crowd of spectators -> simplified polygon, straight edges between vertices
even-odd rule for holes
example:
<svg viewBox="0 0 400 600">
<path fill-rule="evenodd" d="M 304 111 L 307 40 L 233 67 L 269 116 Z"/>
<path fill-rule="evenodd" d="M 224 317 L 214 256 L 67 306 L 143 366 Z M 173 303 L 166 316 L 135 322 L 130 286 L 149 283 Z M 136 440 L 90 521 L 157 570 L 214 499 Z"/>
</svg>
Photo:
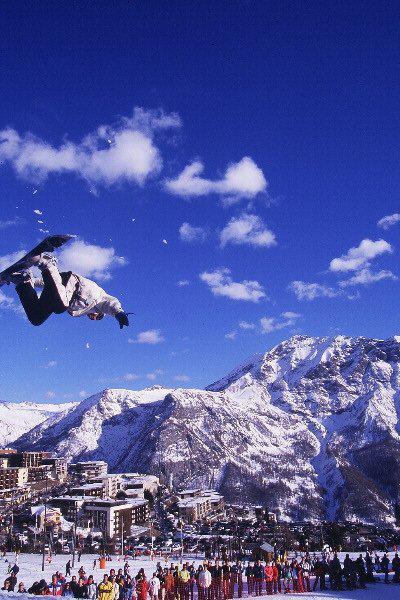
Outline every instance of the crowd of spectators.
<svg viewBox="0 0 400 600">
<path fill-rule="evenodd" d="M 75 576 L 71 571 L 71 562 L 67 561 L 65 573 L 55 572 L 48 583 L 43 579 L 36 581 L 27 590 L 23 582 L 18 582 L 19 564 L 10 565 L 8 575 L 3 584 L 2 591 L 67 597 L 91 600 L 195 600 L 230 600 L 236 597 L 271 595 L 282 593 L 306 593 L 315 590 L 344 590 L 365 589 L 367 583 L 374 583 L 377 579 L 377 573 L 381 573 L 385 583 L 400 583 L 400 559 L 397 552 L 391 562 L 386 553 L 381 557 L 367 553 L 352 559 L 348 553 L 341 563 L 337 554 L 310 555 L 306 554 L 289 558 L 285 556 L 277 557 L 273 560 L 247 562 L 235 561 L 205 561 L 199 565 L 187 562 L 180 565 L 172 563 L 166 567 L 157 562 L 151 577 L 147 578 L 143 567 L 134 576 L 131 572 L 131 565 L 126 561 L 124 567 L 117 570 L 113 569 L 98 578 L 87 574 L 82 565 Z M 96 559 L 93 565 L 96 569 Z"/>
</svg>

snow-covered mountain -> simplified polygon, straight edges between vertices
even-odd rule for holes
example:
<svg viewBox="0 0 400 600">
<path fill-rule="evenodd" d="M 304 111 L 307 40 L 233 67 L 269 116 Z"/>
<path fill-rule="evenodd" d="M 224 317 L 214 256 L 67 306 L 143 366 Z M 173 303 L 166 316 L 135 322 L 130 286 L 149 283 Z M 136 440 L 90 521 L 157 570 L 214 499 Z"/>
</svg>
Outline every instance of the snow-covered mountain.
<svg viewBox="0 0 400 600">
<path fill-rule="evenodd" d="M 16 403 L 10 403 L 0 402 L 0 447 L 3 448 L 15 441 L 18 438 L 36 426 L 54 415 L 61 417 L 78 404 L 76 403 L 50 404 L 38 404 L 26 402 Z"/>
<path fill-rule="evenodd" d="M 288 519 L 358 519 L 371 522 L 394 520 L 394 505 L 400 501 L 400 441 L 399 434 L 400 388 L 400 336 L 385 341 L 339 336 L 332 338 L 318 338 L 295 336 L 262 355 L 254 357 L 205 390 L 151 388 L 138 392 L 126 390 L 106 390 L 84 401 L 55 423 L 44 422 L 20 438 L 16 445 L 21 448 L 39 448 L 53 450 L 69 458 L 100 458 L 108 461 L 112 471 L 143 470 L 161 475 L 173 472 L 176 484 L 216 486 L 235 502 L 259 501 Z"/>
</svg>

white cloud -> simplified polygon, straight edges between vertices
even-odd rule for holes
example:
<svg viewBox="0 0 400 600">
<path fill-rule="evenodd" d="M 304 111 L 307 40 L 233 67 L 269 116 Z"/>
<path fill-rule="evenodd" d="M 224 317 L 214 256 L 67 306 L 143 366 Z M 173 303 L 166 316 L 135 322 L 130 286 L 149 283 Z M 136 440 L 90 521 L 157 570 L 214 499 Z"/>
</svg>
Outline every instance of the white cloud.
<svg viewBox="0 0 400 600">
<path fill-rule="evenodd" d="M 261 331 L 265 334 L 270 333 L 276 330 L 280 330 L 291 326 L 295 324 L 296 320 L 302 316 L 297 313 L 291 312 L 286 312 L 281 314 L 281 318 L 269 317 L 264 317 L 260 319 Z"/>
<path fill-rule="evenodd" d="M 320 297 L 327 297 L 332 298 L 337 296 L 341 294 L 341 292 L 327 286 L 316 283 L 309 283 L 297 280 L 292 282 L 289 286 L 289 289 L 294 292 L 298 300 L 306 300 L 310 301 Z"/>
<path fill-rule="evenodd" d="M 282 317 L 283 317 L 286 319 L 290 319 L 294 320 L 299 318 L 302 316 L 298 313 L 290 311 L 285 311 L 287 312 L 282 313 Z"/>
<path fill-rule="evenodd" d="M 21 306 L 15 302 L 14 298 L 11 297 L 7 295 L 0 290 L 0 309 L 9 310 L 10 310 L 17 313 L 23 313 L 23 310 Z"/>
<path fill-rule="evenodd" d="M 350 248 L 348 252 L 340 257 L 332 260 L 330 264 L 330 270 L 336 272 L 342 272 L 358 270 L 369 266 L 371 260 L 384 253 L 392 252 L 392 248 L 389 243 L 382 239 L 374 241 L 367 239 L 363 239 L 357 247 Z"/>
<path fill-rule="evenodd" d="M 88 397 L 88 392 L 84 390 L 81 390 L 78 395 L 79 395 L 79 397 L 83 399 L 87 397 Z"/>
<path fill-rule="evenodd" d="M 175 375 L 174 380 L 182 383 L 190 381 L 190 377 L 184 374 L 179 374 L 181 375 Z"/>
<path fill-rule="evenodd" d="M 258 281 L 250 280 L 245 280 L 241 282 L 235 282 L 230 275 L 230 269 L 222 267 L 211 272 L 204 272 L 199 275 L 200 279 L 208 285 L 215 296 L 223 296 L 235 300 L 249 301 L 257 303 L 261 299 L 266 297 L 266 295 L 263 287 Z"/>
<path fill-rule="evenodd" d="M 50 390 L 48 391 L 47 391 L 45 395 L 46 399 L 50 400 L 55 398 L 56 397 L 56 393 L 54 391 Z"/>
<path fill-rule="evenodd" d="M 177 286 L 180 287 L 184 287 L 190 285 L 190 281 L 186 279 L 182 279 L 177 282 Z"/>
<path fill-rule="evenodd" d="M 110 270 L 116 266 L 122 266 L 128 263 L 123 257 L 117 256 L 113 247 L 103 247 L 89 244 L 82 240 L 77 240 L 63 247 L 59 254 L 59 262 L 61 270 L 70 270 L 84 276 L 92 277 L 102 280 L 107 280 L 111 278 Z"/>
<path fill-rule="evenodd" d="M 204 196 L 213 193 L 236 200 L 243 198 L 251 199 L 267 189 L 267 182 L 262 171 L 251 158 L 246 156 L 242 158 L 239 162 L 230 164 L 226 170 L 223 177 L 218 180 L 211 180 L 200 176 L 204 170 L 204 164 L 200 161 L 195 161 L 190 164 L 174 179 L 167 180 L 165 184 L 168 191 L 183 197 L 200 196 Z"/>
<path fill-rule="evenodd" d="M 392 280 L 394 281 L 398 279 L 391 271 L 387 270 L 381 270 L 377 272 L 373 272 L 368 268 L 364 268 L 356 273 L 356 274 L 347 280 L 343 280 L 339 282 L 339 286 L 343 288 L 346 287 L 360 285 L 366 285 L 380 281 L 386 279 Z"/>
<path fill-rule="evenodd" d="M 133 373 L 128 373 L 124 375 L 123 378 L 126 381 L 134 381 L 140 378 L 139 377 L 139 376 Z"/>
<path fill-rule="evenodd" d="M 400 213 L 396 213 L 389 215 L 385 216 L 382 218 L 377 222 L 377 226 L 382 228 L 386 230 L 390 228 L 392 226 L 400 222 Z"/>
<path fill-rule="evenodd" d="M 100 125 L 95 132 L 88 134 L 79 144 L 67 141 L 57 147 L 29 133 L 19 134 L 15 129 L 7 128 L 0 131 L 0 161 L 10 163 L 18 175 L 33 181 L 42 181 L 50 174 L 73 173 L 94 184 L 112 185 L 116 183 L 125 182 L 143 184 L 150 175 L 159 173 L 162 166 L 162 160 L 159 150 L 154 143 L 154 135 L 157 130 L 180 126 L 180 118 L 175 114 L 165 114 L 160 111 L 145 111 L 141 109 L 135 109 L 132 118 L 121 118 L 116 125 Z"/>
<path fill-rule="evenodd" d="M 230 243 L 236 245 L 248 244 L 257 247 L 269 247 L 277 244 L 274 233 L 267 228 L 259 216 L 252 214 L 244 214 L 239 217 L 233 217 L 222 230 L 220 233 L 220 241 L 222 247 Z"/>
<path fill-rule="evenodd" d="M 146 376 L 148 380 L 152 381 L 156 380 L 158 376 L 163 375 L 163 370 L 159 369 L 156 369 L 152 372 L 147 374 Z"/>
<path fill-rule="evenodd" d="M 236 339 L 237 335 L 237 331 L 233 331 L 226 334 L 225 333 L 225 338 L 233 341 L 234 340 Z"/>
<path fill-rule="evenodd" d="M 6 255 L 0 256 L 0 271 L 2 271 L 16 262 L 26 254 L 26 250 L 20 250 L 22 251 L 17 251 Z"/>
<path fill-rule="evenodd" d="M 196 242 L 202 242 L 206 240 L 207 234 L 205 228 L 192 226 L 189 223 L 185 222 L 179 228 L 180 239 L 185 242 L 191 243 Z"/>
<path fill-rule="evenodd" d="M 56 360 L 50 360 L 45 366 L 46 369 L 53 368 L 55 368 L 57 365 L 58 364 Z"/>
<path fill-rule="evenodd" d="M 155 345 L 163 342 L 165 338 L 161 334 L 160 330 L 156 329 L 153 329 L 141 332 L 138 334 L 136 339 L 128 339 L 129 343 L 147 344 L 151 345 Z"/>
<path fill-rule="evenodd" d="M 251 322 L 244 321 L 240 321 L 239 323 L 239 327 L 244 330 L 251 330 L 255 329 L 255 324 Z"/>
<path fill-rule="evenodd" d="M 8 219 L 6 220 L 0 221 L 0 229 L 4 229 L 18 224 L 21 223 L 21 220 L 16 217 L 17 218 L 12 219 Z"/>
</svg>

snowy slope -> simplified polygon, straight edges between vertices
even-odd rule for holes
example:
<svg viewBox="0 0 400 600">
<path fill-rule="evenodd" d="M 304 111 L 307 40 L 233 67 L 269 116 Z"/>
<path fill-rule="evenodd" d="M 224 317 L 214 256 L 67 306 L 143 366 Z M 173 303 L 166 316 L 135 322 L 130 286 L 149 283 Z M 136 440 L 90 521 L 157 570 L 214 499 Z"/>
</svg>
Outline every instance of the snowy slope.
<svg viewBox="0 0 400 600">
<path fill-rule="evenodd" d="M 67 411 L 75 407 L 77 403 L 51 404 L 36 404 L 27 402 L 17 403 L 3 403 L 0 403 L 0 447 L 5 447 L 13 442 L 22 435 L 40 423 L 48 419 L 49 417 L 57 415 L 61 418 Z"/>
<path fill-rule="evenodd" d="M 43 423 L 19 439 L 17 445 L 22 448 L 33 447 L 54 450 L 69 458 L 101 458 L 108 461 L 113 471 L 138 469 L 166 476 L 172 471 L 176 484 L 216 486 L 230 499 L 239 502 L 253 501 L 265 504 L 285 518 L 300 519 L 358 519 L 366 521 L 393 521 L 393 506 L 399 501 L 400 449 L 399 425 L 400 397 L 400 338 L 392 338 L 385 341 L 341 336 L 326 338 L 296 336 L 265 353 L 254 357 L 205 390 L 155 388 L 136 392 L 125 390 L 106 390 L 84 401 L 72 412 L 55 423 Z"/>
</svg>

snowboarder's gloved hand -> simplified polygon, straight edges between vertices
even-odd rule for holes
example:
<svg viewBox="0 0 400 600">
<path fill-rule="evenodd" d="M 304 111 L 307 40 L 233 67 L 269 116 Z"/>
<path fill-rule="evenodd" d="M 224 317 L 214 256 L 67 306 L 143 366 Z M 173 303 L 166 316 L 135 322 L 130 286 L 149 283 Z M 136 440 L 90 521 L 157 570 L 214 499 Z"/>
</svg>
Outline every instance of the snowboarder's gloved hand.
<svg viewBox="0 0 400 600">
<path fill-rule="evenodd" d="M 120 329 L 123 329 L 124 326 L 129 326 L 129 322 L 128 317 L 125 312 L 121 311 L 115 315 L 115 317 L 119 323 Z"/>
</svg>

